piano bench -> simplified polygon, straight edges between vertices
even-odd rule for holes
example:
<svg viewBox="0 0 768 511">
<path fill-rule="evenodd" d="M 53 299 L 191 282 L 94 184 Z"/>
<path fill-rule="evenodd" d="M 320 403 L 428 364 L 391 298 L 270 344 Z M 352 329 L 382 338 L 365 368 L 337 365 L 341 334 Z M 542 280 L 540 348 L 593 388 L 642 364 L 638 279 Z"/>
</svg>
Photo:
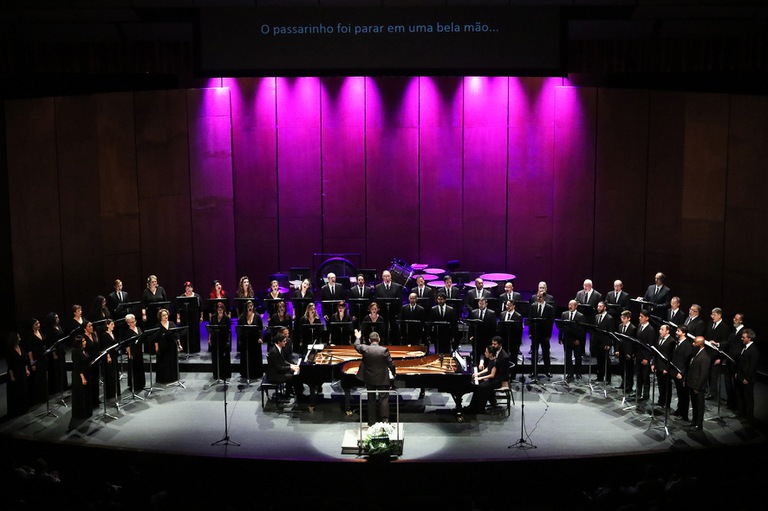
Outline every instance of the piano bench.
<svg viewBox="0 0 768 511">
<path fill-rule="evenodd" d="M 494 394 L 496 399 L 497 404 L 502 404 L 506 406 L 506 414 L 508 417 L 511 413 L 511 407 L 514 402 L 514 397 L 512 393 L 509 381 L 504 381 L 500 388 L 494 390 Z"/>
<path fill-rule="evenodd" d="M 280 397 L 284 395 L 285 387 L 284 383 L 271 383 L 266 380 L 266 375 L 264 375 L 260 384 L 259 389 L 261 393 L 262 408 L 264 408 L 267 400 L 274 398 L 276 402 L 279 402 Z M 272 398 L 269 396 L 269 391 L 274 391 Z"/>
</svg>

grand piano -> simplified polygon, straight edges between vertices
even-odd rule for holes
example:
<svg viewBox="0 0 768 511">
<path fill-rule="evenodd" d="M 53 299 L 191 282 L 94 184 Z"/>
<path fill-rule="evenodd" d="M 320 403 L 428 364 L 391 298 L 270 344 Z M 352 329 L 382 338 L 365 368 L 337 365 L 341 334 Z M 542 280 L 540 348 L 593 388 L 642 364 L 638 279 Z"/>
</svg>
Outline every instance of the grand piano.
<svg viewBox="0 0 768 511">
<path fill-rule="evenodd" d="M 438 354 L 434 354 L 415 358 L 395 359 L 396 374 L 394 384 L 395 388 L 436 388 L 438 392 L 444 392 L 450 394 L 454 400 L 457 419 L 462 422 L 462 396 L 473 391 L 472 374 L 457 357 L 458 355 L 453 356 Z M 349 410 L 350 390 L 355 387 L 360 387 L 364 384 L 356 377 L 361 363 L 360 359 L 343 364 L 341 383 L 345 393 L 345 402 Z"/>
<path fill-rule="evenodd" d="M 328 345 L 318 349 L 310 349 L 301 363 L 298 377 L 301 382 L 309 386 L 310 390 L 310 400 L 309 407 L 312 411 L 316 405 L 317 388 L 327 382 L 337 382 L 342 380 L 342 366 L 348 362 L 361 360 L 362 356 L 355 349 L 353 345 Z M 420 345 L 412 345 L 408 346 L 387 346 L 394 361 L 412 359 L 418 359 L 426 355 L 425 347 Z"/>
</svg>

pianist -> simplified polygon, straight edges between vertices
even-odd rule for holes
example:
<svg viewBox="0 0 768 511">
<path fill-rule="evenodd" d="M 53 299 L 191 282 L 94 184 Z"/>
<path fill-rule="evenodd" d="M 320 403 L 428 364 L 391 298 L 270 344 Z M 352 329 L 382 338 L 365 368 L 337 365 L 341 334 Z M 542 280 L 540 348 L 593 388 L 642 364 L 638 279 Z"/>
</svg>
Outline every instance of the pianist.
<svg viewBox="0 0 768 511">
<path fill-rule="evenodd" d="M 361 330 L 355 330 L 355 350 L 362 355 L 362 361 L 356 377 L 363 381 L 369 391 L 375 390 L 380 391 L 388 390 L 390 386 L 390 379 L 395 377 L 396 370 L 395 365 L 387 348 L 379 344 L 380 338 L 378 333 L 372 332 L 369 337 L 370 345 L 361 344 Z M 389 422 L 389 406 L 388 399 L 390 395 L 386 392 L 368 392 L 368 426 L 372 425 L 377 422 Z"/>
<path fill-rule="evenodd" d="M 288 395 L 294 394 L 300 396 L 303 391 L 303 385 L 294 375 L 299 371 L 299 366 L 288 362 L 285 358 L 283 352 L 286 348 L 288 337 L 282 333 L 278 333 L 275 337 L 274 344 L 268 353 L 267 362 L 266 378 L 268 383 L 285 383 Z"/>
</svg>

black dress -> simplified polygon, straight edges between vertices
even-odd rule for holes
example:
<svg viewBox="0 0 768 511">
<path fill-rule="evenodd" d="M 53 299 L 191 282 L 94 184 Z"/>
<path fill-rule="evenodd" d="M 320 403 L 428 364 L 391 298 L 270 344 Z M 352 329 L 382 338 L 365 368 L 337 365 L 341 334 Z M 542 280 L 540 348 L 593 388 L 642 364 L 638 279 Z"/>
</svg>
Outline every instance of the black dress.
<svg viewBox="0 0 768 511">
<path fill-rule="evenodd" d="M 341 345 L 347 345 L 352 344 L 353 325 L 351 316 L 346 311 L 342 319 L 337 311 L 331 318 L 331 325 L 329 325 L 330 334 L 329 339 L 332 344 Z"/>
<path fill-rule="evenodd" d="M 44 338 L 33 334 L 29 336 L 27 343 L 27 349 L 32 352 L 34 364 L 30 371 L 31 372 L 29 387 L 30 397 L 30 403 L 41 403 L 46 402 L 48 395 L 48 359 L 49 355 L 44 355 L 47 348 Z"/>
<path fill-rule="evenodd" d="M 242 377 L 249 380 L 259 378 L 263 375 L 263 357 L 261 340 L 263 333 L 263 323 L 261 318 L 258 313 L 254 313 L 250 322 L 247 321 L 247 311 L 239 317 L 237 323 L 237 341 L 241 351 L 241 363 L 240 372 Z"/>
<path fill-rule="evenodd" d="M 189 297 L 182 295 L 176 298 L 192 299 L 188 302 L 178 303 L 175 309 L 179 312 L 180 326 L 188 326 L 188 330 L 181 336 L 182 349 L 187 353 L 198 353 L 201 351 L 200 328 L 200 318 L 202 306 L 202 297 L 198 294 L 193 292 L 193 296 Z"/>
<path fill-rule="evenodd" d="M 72 415 L 72 419 L 79 420 L 87 419 L 91 417 L 93 408 L 91 400 L 91 392 L 89 387 L 94 386 L 98 389 L 98 379 L 94 381 L 91 380 L 89 364 L 91 358 L 88 351 L 75 347 L 72 351 L 72 390 L 71 395 Z M 81 383 L 83 374 L 86 379 L 86 384 Z"/>
<path fill-rule="evenodd" d="M 178 372 L 178 347 L 176 334 L 168 330 L 177 327 L 174 323 L 169 321 L 167 329 L 160 322 L 158 325 L 161 330 L 156 334 L 156 341 L 158 345 L 156 357 L 156 381 L 159 383 L 170 383 L 178 381 L 179 377 Z"/>
<path fill-rule="evenodd" d="M 141 329 L 137 326 L 137 332 L 127 328 L 124 333 L 125 345 L 129 355 L 128 385 L 134 394 L 143 390 L 146 386 L 146 376 L 144 368 L 143 348 L 144 342 L 135 343 L 129 339 L 137 337 L 142 333 Z"/>
<path fill-rule="evenodd" d="M 361 332 L 364 339 L 367 339 L 372 332 L 377 332 L 382 340 L 385 338 L 386 332 L 386 323 L 384 319 L 381 315 L 378 315 L 375 321 L 373 321 L 370 315 L 366 315 L 361 324 Z"/>
<path fill-rule="evenodd" d="M 119 362 L 117 349 L 113 349 L 108 353 L 109 357 L 105 356 L 101 359 L 101 365 L 103 369 L 104 379 L 104 391 L 106 399 L 112 399 L 120 394 L 120 387 L 118 377 L 118 366 Z M 101 334 L 100 339 L 102 349 L 106 349 L 113 345 L 117 342 L 114 336 L 110 335 L 106 331 Z"/>
<path fill-rule="evenodd" d="M 272 314 L 269 318 L 268 324 L 269 328 L 268 329 L 269 346 L 271 349 L 272 343 L 272 339 L 280 328 L 284 327 L 289 329 L 289 336 L 293 336 L 293 322 L 290 316 L 286 313 L 283 319 L 281 320 L 278 314 Z"/>
<path fill-rule="evenodd" d="M 48 360 L 47 364 L 48 370 L 48 389 L 51 396 L 58 394 L 69 388 L 66 365 L 66 354 L 65 341 L 61 341 L 56 347 L 53 352 L 48 355 Z M 62 329 L 57 326 L 52 326 L 45 329 L 43 333 L 46 346 L 51 346 L 57 341 L 63 338 L 65 335 Z"/>
<path fill-rule="evenodd" d="M 212 360 L 212 370 L 214 379 L 219 380 L 225 380 L 231 378 L 231 359 L 230 355 L 231 349 L 231 337 L 230 318 L 224 313 L 219 321 L 217 314 L 212 317 L 208 325 L 221 328 L 216 330 L 211 330 L 209 339 L 209 343 Z"/>
<path fill-rule="evenodd" d="M 162 286 L 158 286 L 153 294 L 149 288 L 145 288 L 142 295 L 142 308 L 146 310 L 147 320 L 145 326 L 147 328 L 152 328 L 158 325 L 159 322 L 157 316 L 158 310 L 163 307 L 159 303 L 169 301 L 165 292 Z"/>
<path fill-rule="evenodd" d="M 16 349 L 10 349 L 7 358 L 8 369 L 7 394 L 7 417 L 15 417 L 25 414 L 29 408 L 29 398 L 27 370 L 28 366 L 26 356 L 22 353 L 17 352 Z M 11 381 L 11 372 L 13 375 L 13 381 Z"/>
<path fill-rule="evenodd" d="M 99 389 L 100 371 L 100 363 L 96 363 L 87 368 L 88 391 L 91 398 L 92 407 L 97 407 L 100 403 Z M 99 339 L 94 332 L 91 338 L 85 335 L 86 343 L 85 351 L 88 353 L 90 361 L 91 360 L 95 359 L 101 351 Z"/>
<path fill-rule="evenodd" d="M 301 290 L 297 289 L 294 293 L 293 300 L 292 299 L 294 317 L 300 318 L 304 315 L 307 305 L 313 301 L 314 301 L 314 295 L 311 291 L 307 291 L 303 297 L 301 294 Z"/>
</svg>

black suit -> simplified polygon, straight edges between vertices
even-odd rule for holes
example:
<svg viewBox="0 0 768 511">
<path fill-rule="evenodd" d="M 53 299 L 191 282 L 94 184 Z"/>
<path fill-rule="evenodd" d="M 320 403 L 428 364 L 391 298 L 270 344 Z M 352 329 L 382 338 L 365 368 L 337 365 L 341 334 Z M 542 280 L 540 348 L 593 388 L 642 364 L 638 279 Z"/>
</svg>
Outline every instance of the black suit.
<svg viewBox="0 0 768 511">
<path fill-rule="evenodd" d="M 664 312 L 668 308 L 672 297 L 670 288 L 663 284 L 657 292 L 657 286 L 654 284 L 649 286 L 643 298 L 645 301 L 652 302 L 653 306 L 651 307 L 652 311 L 659 311 Z"/>
<path fill-rule="evenodd" d="M 606 295 L 606 299 L 605 301 L 607 306 L 613 306 L 618 308 L 622 310 L 627 310 L 630 304 L 630 295 L 626 292 L 622 291 L 617 294 L 616 291 L 611 291 Z"/>
<path fill-rule="evenodd" d="M 446 295 L 446 299 L 460 299 L 460 288 L 454 285 L 449 288 L 443 287 L 436 288 L 436 295 L 442 293 Z"/>
<path fill-rule="evenodd" d="M 693 411 L 692 426 L 702 428 L 705 408 L 705 391 L 709 378 L 709 373 L 711 362 L 709 356 L 704 348 L 697 352 L 698 348 L 694 346 L 694 353 L 691 359 L 685 379 L 685 383 L 690 392 Z"/>
<path fill-rule="evenodd" d="M 721 320 L 717 325 L 712 321 L 709 322 L 704 335 L 706 340 L 715 342 L 720 349 L 725 352 L 728 345 L 728 341 L 730 334 L 730 330 L 727 324 Z M 710 373 L 710 383 L 709 392 L 712 394 L 719 392 L 718 383 L 720 376 L 725 374 L 724 370 L 726 359 L 712 349 L 709 353 L 713 362 L 713 366 Z M 714 362 L 719 361 L 719 363 Z"/>
<path fill-rule="evenodd" d="M 302 393 L 303 385 L 294 377 L 293 370 L 278 346 L 274 345 L 268 352 L 267 361 L 266 378 L 269 383 L 283 383 L 293 386 L 293 390 L 298 394 Z"/>
<path fill-rule="evenodd" d="M 657 383 L 659 392 L 659 397 L 658 401 L 661 406 L 670 406 L 671 400 L 671 394 L 672 380 L 671 367 L 668 361 L 671 361 L 675 345 L 675 341 L 669 334 L 665 339 L 659 338 L 655 345 L 657 349 L 667 360 L 663 360 L 654 353 L 654 368 L 656 372 Z"/>
<path fill-rule="evenodd" d="M 350 288 L 348 296 L 350 301 L 350 312 L 355 319 L 355 324 L 359 327 L 363 317 L 365 317 L 368 305 L 373 298 L 373 292 L 370 286 L 366 284 L 361 288 L 357 285 L 355 285 Z"/>
<path fill-rule="evenodd" d="M 634 364 L 633 357 L 635 349 L 634 343 L 628 339 L 621 338 L 620 344 L 614 348 L 614 352 L 619 362 L 619 367 L 622 377 L 622 384 L 625 392 L 631 392 L 633 388 L 634 376 Z M 616 329 L 616 332 L 621 333 L 634 338 L 636 335 L 636 326 L 630 323 L 625 324 L 619 324 Z"/>
<path fill-rule="evenodd" d="M 498 303 L 499 303 L 498 307 L 499 311 L 505 311 L 507 302 L 512 301 L 516 303 L 522 301 L 521 295 L 517 292 L 513 292 L 511 298 L 507 293 L 503 293 L 498 296 Z"/>
<path fill-rule="evenodd" d="M 496 333 L 497 325 L 497 320 L 495 312 L 491 309 L 487 307 L 484 309 L 474 309 L 470 314 L 470 319 L 481 321 L 477 323 L 470 324 L 469 328 L 470 334 L 474 334 L 474 341 L 473 346 L 474 356 L 476 360 L 484 353 L 486 346 L 490 345 L 491 339 Z"/>
<path fill-rule="evenodd" d="M 584 322 L 584 315 L 577 311 L 564 311 L 561 316 L 561 320 L 576 322 L 573 324 L 565 324 L 558 330 L 559 342 L 564 346 L 565 364 L 565 371 L 568 376 L 576 375 L 579 376 L 582 374 L 582 352 L 586 335 L 579 323 Z M 575 355 L 575 372 L 574 369 L 574 353 Z"/>
<path fill-rule="evenodd" d="M 332 286 L 329 284 L 324 285 L 321 289 L 321 300 L 324 306 L 328 302 L 335 302 L 342 301 L 346 300 L 346 292 L 344 288 L 340 283 L 337 282 Z M 323 312 L 330 317 L 330 314 L 324 310 Z"/>
<path fill-rule="evenodd" d="M 522 343 L 523 325 L 523 320 L 522 316 L 519 312 L 515 311 L 508 317 L 510 313 L 504 311 L 499 314 L 499 321 L 497 325 L 498 331 L 498 335 L 502 337 L 502 344 L 505 350 L 509 355 L 512 362 L 516 364 L 520 353 L 520 348 Z M 508 323 L 510 321 L 513 323 Z"/>
<path fill-rule="evenodd" d="M 748 348 L 743 349 L 737 357 L 737 364 L 735 378 L 735 385 L 737 392 L 740 413 L 744 419 L 750 420 L 754 419 L 754 387 L 757 375 L 759 353 L 753 341 Z"/>
<path fill-rule="evenodd" d="M 413 287 L 410 291 L 417 294 L 417 298 L 420 304 L 424 303 L 431 307 L 434 297 L 434 293 L 431 287 L 427 285 L 425 285 L 421 288 L 418 286 Z"/>
<path fill-rule="evenodd" d="M 602 300 L 602 295 L 598 292 L 593 289 L 589 294 L 587 298 L 587 293 L 583 290 L 577 292 L 575 299 L 580 304 L 589 306 L 588 308 L 584 308 L 584 315 L 588 318 L 595 316 L 597 304 Z"/>
<path fill-rule="evenodd" d="M 683 323 L 688 329 L 690 335 L 697 336 L 703 336 L 706 331 L 706 325 L 701 316 L 692 317 L 687 318 Z"/>
<path fill-rule="evenodd" d="M 635 357 L 636 391 L 638 395 L 638 399 L 648 399 L 650 391 L 650 373 L 652 354 L 650 347 L 655 344 L 657 337 L 657 333 L 649 323 L 643 328 L 639 325 L 637 328 L 637 338 L 642 345 L 636 347 Z"/>
<path fill-rule="evenodd" d="M 676 409 L 674 414 L 687 421 L 689 420 L 690 393 L 688 389 L 685 385 L 685 377 L 690 360 L 693 353 L 693 346 L 689 339 L 685 338 L 681 342 L 675 341 L 672 356 L 672 363 L 674 366 L 670 372 L 671 377 L 674 381 L 678 400 Z"/>
<path fill-rule="evenodd" d="M 546 302 L 540 312 L 538 303 L 531 305 L 529 313 L 529 334 L 530 332 L 533 347 L 532 354 L 534 365 L 537 360 L 539 346 L 541 346 L 542 355 L 544 367 L 544 373 L 550 374 L 550 341 L 554 319 L 554 307 Z M 537 371 L 533 371 L 535 377 Z"/>
<path fill-rule="evenodd" d="M 417 304 L 413 306 L 409 304 L 403 306 L 400 312 L 400 337 L 405 344 L 424 344 L 424 323 L 426 316 L 425 310 L 422 306 Z M 414 324 L 414 321 L 419 322 Z"/>
<path fill-rule="evenodd" d="M 457 330 L 458 318 L 455 310 L 451 307 L 443 304 L 444 310 L 442 314 L 440 310 L 441 305 L 434 305 L 430 311 L 429 316 L 429 321 L 433 323 L 437 322 L 439 323 L 446 322 L 449 324 L 433 324 L 431 331 L 431 338 L 435 346 L 436 353 L 441 353 L 448 354 L 452 353 L 453 344 Z"/>
<path fill-rule="evenodd" d="M 375 286 L 375 299 L 390 299 L 393 303 L 389 305 L 388 310 L 386 302 L 379 303 L 380 312 L 388 324 L 388 331 L 384 336 L 389 343 L 395 343 L 398 338 L 398 334 L 396 326 L 397 317 L 402 306 L 403 292 L 403 286 L 392 281 L 388 288 L 383 282 Z"/>
<path fill-rule="evenodd" d="M 677 326 L 682 326 L 685 320 L 685 316 L 682 310 L 679 307 L 676 311 L 671 309 L 665 312 L 664 319 L 665 321 L 673 324 Z"/>
<path fill-rule="evenodd" d="M 472 308 L 477 308 L 477 302 L 480 298 L 484 298 L 489 299 L 491 295 L 490 291 L 484 288 L 479 290 L 475 287 L 468 291 L 465 299 L 465 303 Z"/>
<path fill-rule="evenodd" d="M 107 297 L 107 304 L 110 311 L 114 319 L 119 319 L 123 318 L 128 314 L 129 310 L 124 308 L 119 311 L 116 310 L 121 303 L 125 303 L 130 301 L 128 294 L 122 290 L 119 298 L 116 291 L 112 291 Z"/>
<path fill-rule="evenodd" d="M 354 344 L 355 350 L 363 356 L 358 370 L 357 378 L 365 383 L 367 389 L 380 391 L 389 389 L 390 383 L 390 372 L 393 377 L 396 373 L 395 365 L 387 348 L 376 343 L 369 345 L 362 345 L 358 337 Z M 388 420 L 389 415 L 388 392 L 374 392 L 368 394 L 368 424 L 372 425 L 376 422 Z"/>
<path fill-rule="evenodd" d="M 590 341 L 591 355 L 596 356 L 596 376 L 599 381 L 604 381 L 610 384 L 611 368 L 609 355 L 612 348 L 612 338 L 609 334 L 602 332 L 595 332 L 590 335 Z M 614 320 L 610 314 L 605 313 L 601 315 L 596 315 L 593 319 L 597 328 L 609 332 L 615 331 Z"/>
</svg>

